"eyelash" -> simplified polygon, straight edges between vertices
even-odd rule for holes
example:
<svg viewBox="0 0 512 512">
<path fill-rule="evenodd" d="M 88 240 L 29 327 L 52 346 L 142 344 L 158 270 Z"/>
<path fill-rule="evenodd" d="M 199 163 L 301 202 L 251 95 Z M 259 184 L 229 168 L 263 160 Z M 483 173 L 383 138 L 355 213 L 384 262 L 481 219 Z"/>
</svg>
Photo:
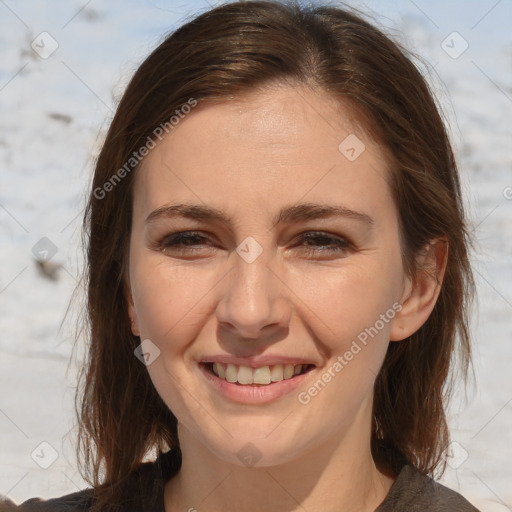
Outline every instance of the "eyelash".
<svg viewBox="0 0 512 512">
<path fill-rule="evenodd" d="M 316 241 L 326 241 L 329 243 L 325 245 L 318 244 L 312 247 L 328 247 L 327 249 L 311 248 L 312 246 L 306 245 L 306 252 L 313 255 L 326 254 L 336 255 L 350 250 L 353 246 L 347 239 L 331 235 L 329 233 L 312 231 L 300 234 L 296 242 L 301 243 Z M 209 239 L 199 232 L 189 231 L 167 235 L 157 243 L 158 250 L 167 251 L 174 249 L 185 251 L 189 253 L 195 253 L 203 250 L 203 247 L 195 247 L 192 245 L 201 245 L 201 243 L 197 243 L 198 239 L 205 241 Z M 186 242 L 195 240 L 197 244 L 187 245 Z"/>
</svg>

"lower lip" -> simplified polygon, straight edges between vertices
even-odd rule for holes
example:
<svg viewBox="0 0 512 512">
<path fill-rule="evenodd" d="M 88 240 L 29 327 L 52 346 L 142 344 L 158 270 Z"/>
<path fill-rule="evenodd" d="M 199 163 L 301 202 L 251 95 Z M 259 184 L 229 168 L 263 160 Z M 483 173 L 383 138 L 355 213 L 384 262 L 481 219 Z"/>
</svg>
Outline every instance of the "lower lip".
<svg viewBox="0 0 512 512">
<path fill-rule="evenodd" d="M 228 382 L 224 379 L 219 378 L 214 374 L 203 364 L 199 364 L 202 373 L 210 384 L 211 383 L 217 391 L 230 400 L 238 403 L 249 404 L 262 404 L 274 401 L 292 392 L 303 383 L 305 379 L 313 370 L 303 374 L 298 375 L 288 379 L 266 385 L 242 385 Z"/>
</svg>

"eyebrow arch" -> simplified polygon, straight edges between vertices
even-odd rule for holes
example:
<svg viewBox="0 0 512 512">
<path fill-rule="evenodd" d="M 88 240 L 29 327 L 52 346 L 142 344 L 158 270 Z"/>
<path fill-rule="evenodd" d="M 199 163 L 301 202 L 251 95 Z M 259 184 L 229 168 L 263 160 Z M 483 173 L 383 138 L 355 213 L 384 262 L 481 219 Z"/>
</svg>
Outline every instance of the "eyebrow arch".
<svg viewBox="0 0 512 512">
<path fill-rule="evenodd" d="M 272 224 L 274 226 L 279 224 L 326 218 L 341 217 L 362 221 L 370 227 L 374 224 L 374 220 L 367 214 L 350 209 L 343 206 L 325 205 L 313 203 L 304 203 L 283 208 L 277 215 Z M 207 206 L 191 204 L 178 203 L 160 207 L 150 213 L 145 220 L 146 224 L 154 222 L 159 219 L 163 218 L 182 217 L 197 220 L 215 222 L 227 225 L 233 225 L 233 220 L 225 211 Z"/>
</svg>

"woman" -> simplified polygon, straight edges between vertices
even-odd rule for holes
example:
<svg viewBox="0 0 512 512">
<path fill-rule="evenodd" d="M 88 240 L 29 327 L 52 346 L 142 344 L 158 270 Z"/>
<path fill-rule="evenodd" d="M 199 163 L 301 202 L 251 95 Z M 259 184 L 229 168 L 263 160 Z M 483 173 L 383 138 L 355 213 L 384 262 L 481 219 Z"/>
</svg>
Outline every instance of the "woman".
<svg viewBox="0 0 512 512">
<path fill-rule="evenodd" d="M 251 1 L 220 6 L 194 19 L 169 36 L 140 66 L 123 96 L 98 159 L 85 220 L 90 348 L 83 389 L 79 396 L 79 454 L 91 488 L 50 501 L 30 500 L 19 506 L 6 501 L 3 510 L 130 511 L 257 510 L 476 511 L 463 497 L 430 479 L 443 471 L 448 436 L 443 399 L 457 349 L 466 369 L 470 354 L 467 309 L 473 286 L 468 259 L 468 240 L 456 166 L 444 125 L 425 82 L 402 48 L 354 13 L 331 7 L 302 8 L 280 3 Z"/>
</svg>

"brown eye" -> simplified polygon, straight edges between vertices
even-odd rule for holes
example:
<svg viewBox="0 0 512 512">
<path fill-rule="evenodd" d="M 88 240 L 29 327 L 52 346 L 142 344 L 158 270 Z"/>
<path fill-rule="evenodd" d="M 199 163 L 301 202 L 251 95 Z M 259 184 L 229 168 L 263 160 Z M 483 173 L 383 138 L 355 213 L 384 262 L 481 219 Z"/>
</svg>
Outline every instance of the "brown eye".
<svg viewBox="0 0 512 512">
<path fill-rule="evenodd" d="M 160 243 L 161 247 L 165 248 L 172 247 L 181 247 L 194 248 L 195 246 L 202 245 L 209 239 L 197 232 L 181 232 L 170 235 L 167 235 Z"/>
<path fill-rule="evenodd" d="M 306 250 L 309 253 L 318 255 L 325 254 L 343 254 L 351 248 L 351 244 L 345 239 L 341 237 L 322 232 L 308 232 L 300 235 L 298 240 Z"/>
<path fill-rule="evenodd" d="M 169 256 L 175 256 L 179 258 L 210 256 L 214 245 L 210 239 L 210 238 L 198 232 L 178 232 L 164 236 L 156 245 L 156 249 Z"/>
</svg>

